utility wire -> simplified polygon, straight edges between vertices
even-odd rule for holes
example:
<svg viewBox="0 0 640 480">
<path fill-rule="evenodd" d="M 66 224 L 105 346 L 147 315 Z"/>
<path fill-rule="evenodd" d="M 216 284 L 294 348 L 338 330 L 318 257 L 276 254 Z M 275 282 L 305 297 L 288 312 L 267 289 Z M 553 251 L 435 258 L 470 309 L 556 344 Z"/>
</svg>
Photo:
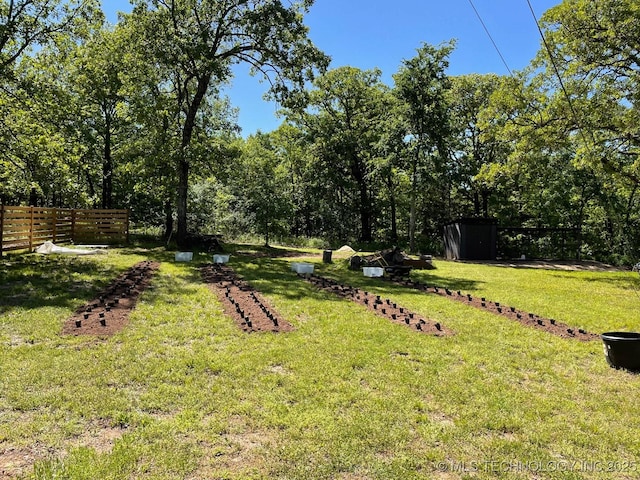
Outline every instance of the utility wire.
<svg viewBox="0 0 640 480">
<path fill-rule="evenodd" d="M 498 54 L 507 70 L 510 76 L 513 76 L 513 74 L 501 52 L 496 43 L 492 37 L 488 29 L 479 13 L 474 4 L 472 0 L 468 0 L 475 13 L 484 29 L 489 38 Z"/>
<path fill-rule="evenodd" d="M 585 146 L 590 147 L 590 145 L 585 136 L 584 132 L 573 104 L 573 102 L 566 88 L 553 54 L 541 28 L 536 15 L 531 4 L 530 0 L 526 0 L 546 50 L 548 54 L 549 58 L 559 82 L 564 95 L 568 103 L 572 115 Z M 594 144 L 595 142 L 595 138 L 593 132 L 590 131 Z"/>
</svg>

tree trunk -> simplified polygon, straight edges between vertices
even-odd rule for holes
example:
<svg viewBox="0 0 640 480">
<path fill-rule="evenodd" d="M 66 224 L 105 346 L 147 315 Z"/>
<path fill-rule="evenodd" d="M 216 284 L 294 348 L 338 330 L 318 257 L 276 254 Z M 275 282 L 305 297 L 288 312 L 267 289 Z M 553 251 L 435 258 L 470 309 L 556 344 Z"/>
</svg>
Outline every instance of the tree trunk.
<svg viewBox="0 0 640 480">
<path fill-rule="evenodd" d="M 198 83 L 196 91 L 192 101 L 189 105 L 183 128 L 180 152 L 180 157 L 178 160 L 179 181 L 178 185 L 177 214 L 177 237 L 176 239 L 178 246 L 183 246 L 186 242 L 188 232 L 187 229 L 187 214 L 189 163 L 188 154 L 189 147 L 192 137 L 197 114 L 208 89 L 210 79 L 210 75 L 206 73 L 198 79 Z"/>
<path fill-rule="evenodd" d="M 169 240 L 173 231 L 173 211 L 171 203 L 169 200 L 167 200 L 164 207 L 165 219 L 165 229 L 163 239 L 166 243 Z"/>
<path fill-rule="evenodd" d="M 360 192 L 360 206 L 361 232 L 361 241 L 366 242 L 371 242 L 372 240 L 371 206 L 371 202 L 369 198 L 367 190 L 365 185 L 361 185 Z"/>
<path fill-rule="evenodd" d="M 102 178 L 102 209 L 108 209 L 112 208 L 113 184 L 113 167 L 111 147 L 111 124 L 108 114 L 105 120 L 106 120 L 104 140 L 104 152 Z"/>
<path fill-rule="evenodd" d="M 410 253 L 416 253 L 416 243 L 415 238 L 417 214 L 417 165 L 420 152 L 417 148 L 416 156 L 411 166 L 411 181 L 410 204 L 409 233 L 409 249 Z"/>
<path fill-rule="evenodd" d="M 397 226 L 397 208 L 394 188 L 391 173 L 387 174 L 387 185 L 389 190 L 390 202 L 391 224 L 391 229 L 390 238 L 392 242 L 396 243 L 398 239 Z"/>
</svg>

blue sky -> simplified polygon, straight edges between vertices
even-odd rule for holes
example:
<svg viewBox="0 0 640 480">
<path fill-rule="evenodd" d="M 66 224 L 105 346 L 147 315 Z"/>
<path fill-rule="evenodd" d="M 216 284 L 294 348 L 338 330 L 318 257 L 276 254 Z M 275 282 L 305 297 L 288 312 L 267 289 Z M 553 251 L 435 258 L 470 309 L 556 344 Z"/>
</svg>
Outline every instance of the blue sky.
<svg viewBox="0 0 640 480">
<path fill-rule="evenodd" d="M 364 69 L 380 68 L 384 82 L 391 86 L 393 74 L 397 72 L 403 60 L 415 56 L 417 48 L 424 42 L 436 45 L 456 38 L 456 48 L 450 58 L 449 75 L 475 73 L 495 73 L 503 75 L 508 73 L 468 0 L 317 0 L 304 20 L 310 29 L 309 36 L 317 46 L 332 58 L 331 68 L 348 65 Z M 472 0 L 511 71 L 524 68 L 540 49 L 541 41 L 537 28 L 526 0 Z M 248 74 L 248 68 L 237 67 L 232 85 L 226 92 L 234 106 L 239 107 L 239 123 L 245 136 L 259 130 L 267 132 L 278 127 L 282 120 L 274 116 L 278 106 L 261 98 L 269 86 Z M 129 12 L 132 8 L 128 0 L 103 0 L 103 9 L 112 23 L 117 22 L 117 11 Z M 538 19 L 548 9 L 560 3 L 560 0 L 529 0 Z"/>
</svg>

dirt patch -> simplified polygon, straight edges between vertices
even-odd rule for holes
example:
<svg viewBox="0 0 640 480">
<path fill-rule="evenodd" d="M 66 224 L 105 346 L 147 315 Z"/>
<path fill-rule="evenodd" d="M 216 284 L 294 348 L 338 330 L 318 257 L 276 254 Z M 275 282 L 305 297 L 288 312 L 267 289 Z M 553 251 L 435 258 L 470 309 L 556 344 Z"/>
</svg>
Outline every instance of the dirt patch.
<svg viewBox="0 0 640 480">
<path fill-rule="evenodd" d="M 56 449 L 37 442 L 28 447 L 17 448 L 9 445 L 0 446 L 0 480 L 7 480 L 21 477 L 29 474 L 36 463 L 48 459 L 64 459 L 71 449 L 82 447 L 90 448 L 100 454 L 106 453 L 111 451 L 116 441 L 126 433 L 124 429 L 111 427 L 103 421 L 97 421 L 88 425 L 87 430 L 77 437 L 66 442 L 65 449 Z"/>
<path fill-rule="evenodd" d="M 331 279 L 315 275 L 305 275 L 299 274 L 300 277 L 305 279 L 321 290 L 327 291 L 360 304 L 372 311 L 377 315 L 386 318 L 394 323 L 401 324 L 411 329 L 416 332 L 437 336 L 449 336 L 454 334 L 454 332 L 437 322 L 426 319 L 416 313 L 409 310 L 399 305 L 391 300 L 348 285 L 339 283 Z"/>
<path fill-rule="evenodd" d="M 218 297 L 223 305 L 225 314 L 233 318 L 235 323 L 243 330 L 247 332 L 286 332 L 291 331 L 295 328 L 288 322 L 282 319 L 281 317 L 260 293 L 236 275 L 232 268 L 223 264 L 211 264 L 201 267 L 201 275 L 209 287 Z"/>
<path fill-rule="evenodd" d="M 582 341 L 588 341 L 599 340 L 600 336 L 596 334 L 588 332 L 584 330 L 569 326 L 554 319 L 546 318 L 540 316 L 534 313 L 520 310 L 514 307 L 491 301 L 483 297 L 478 297 L 458 291 L 452 291 L 444 287 L 432 286 L 423 283 L 410 280 L 393 280 L 394 283 L 419 290 L 428 293 L 435 294 L 449 298 L 497 315 L 500 315 L 519 322 L 526 326 L 536 328 L 561 337 Z"/>
<path fill-rule="evenodd" d="M 133 266 L 126 272 L 120 276 L 95 298 L 76 310 L 73 316 L 66 320 L 62 331 L 62 335 L 89 335 L 110 336 L 121 330 L 128 322 L 129 316 L 136 304 L 141 293 L 148 287 L 155 272 L 159 267 L 159 262 L 143 261 Z"/>
</svg>

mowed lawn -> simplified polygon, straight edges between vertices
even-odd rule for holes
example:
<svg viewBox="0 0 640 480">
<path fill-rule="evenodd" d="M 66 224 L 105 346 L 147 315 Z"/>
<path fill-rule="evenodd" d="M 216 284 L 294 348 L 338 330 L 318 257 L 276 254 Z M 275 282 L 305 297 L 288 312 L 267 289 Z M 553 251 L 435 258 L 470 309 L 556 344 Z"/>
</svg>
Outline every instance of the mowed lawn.
<svg viewBox="0 0 640 480">
<path fill-rule="evenodd" d="M 560 338 L 445 298 L 366 278 L 337 261 L 330 265 L 321 264 L 322 251 L 310 251 L 317 272 L 381 294 L 457 332 L 453 337 L 440 338 L 424 335 L 382 319 L 360 306 L 318 290 L 296 276 L 288 267 L 295 257 L 261 258 L 237 253 L 229 264 L 258 290 L 297 330 L 284 334 L 245 334 L 222 311 L 222 306 L 201 279 L 197 267 L 212 257 L 197 253 L 192 263 L 175 263 L 171 252 L 130 248 L 110 251 L 106 256 L 72 258 L 13 255 L 0 259 L 0 478 L 139 479 L 447 479 L 467 478 L 578 479 L 632 479 L 640 477 L 640 376 L 609 368 L 600 341 L 583 343 Z M 436 261 L 437 270 L 412 272 L 412 278 L 481 296 L 597 333 L 615 330 L 640 330 L 640 277 L 634 272 L 571 272 L 514 268 Z M 145 258 L 163 262 L 149 289 L 143 294 L 125 329 L 110 338 L 60 336 L 64 319 L 126 269 Z"/>
</svg>

